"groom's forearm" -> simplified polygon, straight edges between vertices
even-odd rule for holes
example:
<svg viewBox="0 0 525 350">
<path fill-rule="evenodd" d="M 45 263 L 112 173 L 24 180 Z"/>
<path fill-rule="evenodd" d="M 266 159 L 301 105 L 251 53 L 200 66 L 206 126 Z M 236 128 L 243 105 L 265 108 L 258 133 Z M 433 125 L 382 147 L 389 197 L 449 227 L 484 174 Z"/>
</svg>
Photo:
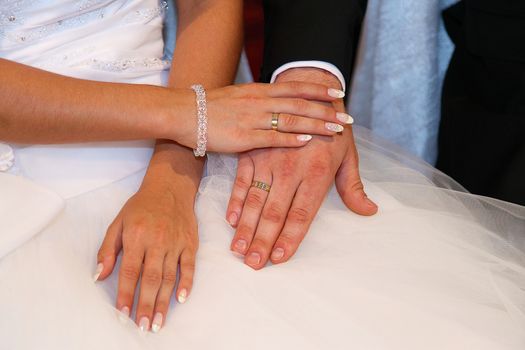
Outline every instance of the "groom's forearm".
<svg viewBox="0 0 525 350">
<path fill-rule="evenodd" d="M 186 1 L 177 2 L 177 40 L 173 58 L 169 84 L 170 87 L 188 87 L 192 84 L 197 83 L 203 84 L 206 88 L 213 88 L 231 84 L 235 76 L 242 45 L 242 0 L 200 0 Z M 180 188 L 190 184 L 196 193 L 201 178 L 204 162 L 202 158 L 194 158 L 192 150 L 173 142 L 163 140 L 158 142 L 147 173 L 146 180 L 155 179 L 169 179 L 169 186 Z"/>
</svg>

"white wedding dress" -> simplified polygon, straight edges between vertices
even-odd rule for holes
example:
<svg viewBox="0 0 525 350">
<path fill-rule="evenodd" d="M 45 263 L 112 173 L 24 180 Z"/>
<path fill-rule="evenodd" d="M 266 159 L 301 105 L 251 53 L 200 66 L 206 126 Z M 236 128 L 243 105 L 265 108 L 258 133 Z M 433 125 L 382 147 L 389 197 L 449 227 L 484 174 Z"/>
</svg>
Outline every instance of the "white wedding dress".
<svg viewBox="0 0 525 350">
<path fill-rule="evenodd" d="M 96 284 L 92 282 L 96 253 L 108 226 L 128 198 L 138 189 L 151 151 L 151 141 L 57 146 L 14 145 L 14 166 L 0 174 L 0 350 L 47 349 L 158 349 L 441 349 L 525 349 L 525 208 L 491 199 L 470 195 L 448 178 L 422 162 L 379 142 L 364 129 L 355 129 L 361 160 L 361 171 L 369 194 L 381 206 L 378 215 L 363 218 L 348 211 L 332 189 L 297 255 L 288 263 L 254 272 L 228 251 L 233 232 L 224 218 L 235 169 L 235 157 L 211 155 L 196 204 L 201 244 L 193 292 L 185 305 L 173 303 L 164 327 L 159 334 L 141 334 L 133 322 L 121 323 L 114 310 L 117 276 Z M 154 0 L 88 0 L 82 1 L 0 0 L 0 57 L 81 78 L 134 83 L 163 84 L 169 63 L 162 61 L 162 5 Z"/>
</svg>

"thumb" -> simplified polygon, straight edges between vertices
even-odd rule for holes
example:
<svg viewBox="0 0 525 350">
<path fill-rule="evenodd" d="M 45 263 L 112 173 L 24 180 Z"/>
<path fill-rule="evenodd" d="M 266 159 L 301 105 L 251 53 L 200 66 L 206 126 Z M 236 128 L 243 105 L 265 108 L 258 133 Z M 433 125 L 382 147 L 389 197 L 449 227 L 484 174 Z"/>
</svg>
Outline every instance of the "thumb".
<svg viewBox="0 0 525 350">
<path fill-rule="evenodd" d="M 356 149 L 352 147 L 348 152 L 340 167 L 336 176 L 336 187 L 340 196 L 347 207 L 352 211 L 360 215 L 369 216 L 374 215 L 378 210 L 378 206 L 371 200 L 368 197 L 364 190 L 364 186 L 360 177 L 358 163 L 358 159 Z"/>
<path fill-rule="evenodd" d="M 119 215 L 109 227 L 106 233 L 106 235 L 97 255 L 97 268 L 93 277 L 93 281 L 103 280 L 111 274 L 114 268 L 118 254 L 122 248 L 122 221 Z"/>
</svg>

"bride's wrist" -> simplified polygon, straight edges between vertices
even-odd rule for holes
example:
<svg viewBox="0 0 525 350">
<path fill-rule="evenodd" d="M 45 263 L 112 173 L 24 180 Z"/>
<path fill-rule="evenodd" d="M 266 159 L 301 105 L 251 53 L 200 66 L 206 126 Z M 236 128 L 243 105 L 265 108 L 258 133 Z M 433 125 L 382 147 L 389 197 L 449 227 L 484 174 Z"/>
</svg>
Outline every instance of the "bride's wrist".
<svg viewBox="0 0 525 350">
<path fill-rule="evenodd" d="M 158 131 L 159 133 L 158 139 L 168 139 L 176 142 L 184 146 L 192 148 L 196 148 L 196 128 L 197 124 L 195 118 L 195 93 L 190 89 L 179 89 L 167 88 L 167 94 L 166 103 L 163 103 L 160 112 L 161 124 Z"/>
</svg>

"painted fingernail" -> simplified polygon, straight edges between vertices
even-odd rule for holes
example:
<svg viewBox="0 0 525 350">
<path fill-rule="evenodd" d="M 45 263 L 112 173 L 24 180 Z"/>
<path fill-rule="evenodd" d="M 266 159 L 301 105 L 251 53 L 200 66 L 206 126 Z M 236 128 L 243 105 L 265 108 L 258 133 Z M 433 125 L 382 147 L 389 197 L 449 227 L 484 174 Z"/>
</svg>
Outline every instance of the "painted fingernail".
<svg viewBox="0 0 525 350">
<path fill-rule="evenodd" d="M 228 221 L 231 226 L 235 226 L 237 223 L 238 219 L 238 215 L 235 213 L 231 213 L 228 218 Z"/>
<path fill-rule="evenodd" d="M 247 247 L 247 243 L 245 240 L 241 239 L 237 241 L 234 246 L 236 252 L 237 251 L 239 253 L 244 254 Z"/>
<path fill-rule="evenodd" d="M 163 317 L 162 313 L 158 312 L 157 312 L 154 317 L 152 325 L 152 329 L 153 333 L 158 333 L 162 327 Z"/>
<path fill-rule="evenodd" d="M 179 293 L 177 299 L 180 304 L 182 304 L 186 302 L 187 298 L 187 291 L 186 289 L 182 289 Z"/>
<path fill-rule="evenodd" d="M 280 248 L 275 248 L 277 249 L 274 249 L 271 255 L 271 260 L 278 261 L 282 259 L 284 255 L 284 249 Z"/>
<path fill-rule="evenodd" d="M 344 129 L 344 127 L 338 124 L 332 123 L 325 123 L 325 126 L 327 130 L 335 132 L 342 132 Z"/>
<path fill-rule="evenodd" d="M 247 264 L 252 266 L 257 265 L 260 263 L 261 259 L 260 254 L 253 252 L 247 257 L 246 262 Z"/>
<path fill-rule="evenodd" d="M 145 332 L 149 330 L 149 318 L 147 317 L 142 317 L 139 322 L 139 327 L 140 331 Z"/>
<path fill-rule="evenodd" d="M 129 319 L 130 314 L 130 310 L 126 305 L 119 310 L 118 315 L 119 320 L 123 323 L 127 323 Z"/>
<path fill-rule="evenodd" d="M 343 98 L 345 96 L 345 92 L 341 90 L 330 88 L 328 90 L 328 95 L 335 98 Z"/>
<path fill-rule="evenodd" d="M 297 139 L 302 142 L 306 142 L 311 140 L 312 138 L 312 136 L 310 135 L 300 135 L 296 137 L 298 138 Z"/>
<path fill-rule="evenodd" d="M 96 270 L 93 276 L 93 282 L 96 282 L 100 276 L 101 273 L 104 267 L 102 263 L 99 263 L 97 266 Z"/>
<path fill-rule="evenodd" d="M 348 114 L 340 112 L 337 112 L 336 114 L 336 118 L 340 121 L 346 124 L 352 124 L 354 123 L 354 119 Z"/>
</svg>

